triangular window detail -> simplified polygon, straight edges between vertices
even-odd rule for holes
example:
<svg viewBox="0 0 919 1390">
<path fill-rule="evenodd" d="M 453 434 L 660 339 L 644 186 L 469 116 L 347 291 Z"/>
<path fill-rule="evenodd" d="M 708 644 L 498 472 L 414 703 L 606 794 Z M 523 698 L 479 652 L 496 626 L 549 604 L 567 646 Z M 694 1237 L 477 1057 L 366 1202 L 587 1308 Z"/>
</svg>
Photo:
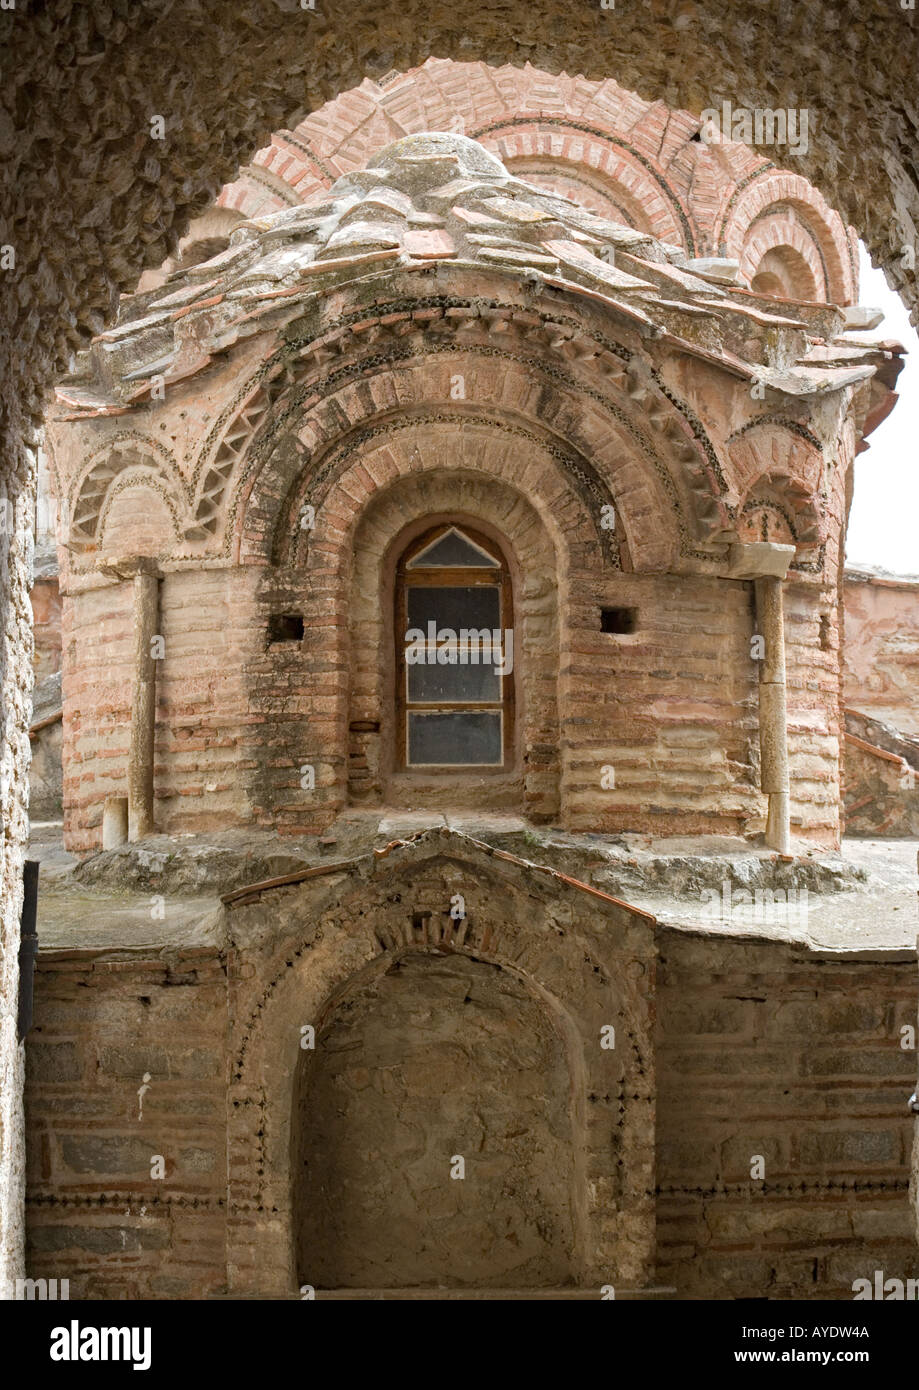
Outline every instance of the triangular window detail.
<svg viewBox="0 0 919 1390">
<path fill-rule="evenodd" d="M 495 569 L 500 568 L 499 562 L 455 527 L 451 527 L 427 546 L 407 563 L 406 569 L 439 567 L 454 568 L 484 568 Z"/>
</svg>

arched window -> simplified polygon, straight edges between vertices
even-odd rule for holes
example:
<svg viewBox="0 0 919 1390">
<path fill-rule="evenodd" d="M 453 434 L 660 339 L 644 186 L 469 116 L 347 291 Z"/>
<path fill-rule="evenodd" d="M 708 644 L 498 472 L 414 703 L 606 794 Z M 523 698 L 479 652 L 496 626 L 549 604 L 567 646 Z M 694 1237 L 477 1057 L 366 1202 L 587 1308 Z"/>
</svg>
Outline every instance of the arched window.
<svg viewBox="0 0 919 1390">
<path fill-rule="evenodd" d="M 399 765 L 408 769 L 505 768 L 512 761 L 515 657 L 511 585 L 506 562 L 494 543 L 470 528 L 442 523 L 414 541 L 397 567 L 395 598 L 397 740 Z"/>
</svg>

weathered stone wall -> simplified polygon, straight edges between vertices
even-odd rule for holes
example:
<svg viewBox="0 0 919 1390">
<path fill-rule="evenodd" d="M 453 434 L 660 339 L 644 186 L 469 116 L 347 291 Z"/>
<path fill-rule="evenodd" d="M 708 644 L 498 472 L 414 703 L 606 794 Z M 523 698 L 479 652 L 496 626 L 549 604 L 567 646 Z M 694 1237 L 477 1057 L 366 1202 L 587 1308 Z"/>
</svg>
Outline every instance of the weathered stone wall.
<svg viewBox="0 0 919 1390">
<path fill-rule="evenodd" d="M 657 1278 L 700 1297 L 852 1298 L 852 1281 L 882 1268 L 888 1277 L 917 1277 L 919 1262 L 907 1191 L 913 1123 L 905 1104 L 915 1082 L 915 1051 L 902 1049 L 902 1028 L 916 1025 L 916 957 L 810 952 L 776 942 L 734 942 L 668 933 L 660 943 L 658 1011 Z M 765 1162 L 763 1181 L 750 1179 L 755 1155 Z"/>
<path fill-rule="evenodd" d="M 906 734 L 919 735 L 919 580 L 861 572 L 847 572 L 844 587 L 845 619 L 845 643 L 843 655 L 844 704 L 855 710 L 881 720 Z"/>
<path fill-rule="evenodd" d="M 846 830 L 850 835 L 912 837 L 919 833 L 919 581 L 865 571 L 846 571 L 844 586 L 845 639 L 842 674 L 846 729 L 843 774 Z"/>
<path fill-rule="evenodd" d="M 34 649 L 33 661 L 36 681 L 61 670 L 61 601 L 57 576 L 35 578 L 30 592 L 33 623 Z"/>
<path fill-rule="evenodd" d="M 572 1279 L 575 1143 L 570 1114 L 570 1077 L 563 1039 L 541 1001 L 518 979 L 497 967 L 469 957 L 419 953 L 404 955 L 341 1003 L 317 1038 L 315 1060 L 306 1050 L 301 1058 L 295 1166 L 294 1220 L 298 1223 L 298 1281 L 322 1288 L 375 1288 L 473 1285 L 511 1288 L 564 1286 Z"/>
<path fill-rule="evenodd" d="M 0 472 L 0 501 L 7 524 L 0 528 L 0 1083 L 0 1298 L 10 1297 L 16 1278 L 22 1274 L 25 1165 L 23 1111 L 24 1050 L 18 1041 L 18 970 L 19 924 L 22 901 L 22 863 L 27 834 L 29 739 L 32 678 L 32 638 L 28 586 L 31 567 L 31 519 L 34 483 L 34 461 L 31 452 L 16 446 L 15 437 L 3 453 L 6 471 Z M 22 430 L 24 421 L 12 402 L 16 428 Z"/>
<path fill-rule="evenodd" d="M 569 607 L 561 613 L 551 584 L 557 569 L 526 563 L 518 567 L 516 676 L 523 714 L 520 762 L 511 779 L 452 791 L 477 805 L 505 805 L 582 829 L 614 832 L 755 834 L 762 828 L 763 800 L 758 788 L 758 668 L 750 653 L 754 626 L 750 585 L 715 579 L 623 574 L 561 564 Z M 157 827 L 163 832 L 203 831 L 255 821 L 292 833 L 321 830 L 348 801 L 441 805 L 444 787 L 393 771 L 391 632 L 383 621 L 392 601 L 370 545 L 355 550 L 371 581 L 337 610 L 307 572 L 254 567 L 171 572 L 161 583 L 161 625 L 166 657 L 159 663 L 155 778 Z M 78 851 L 100 847 L 104 798 L 125 793 L 130 727 L 132 624 L 130 583 L 110 583 L 67 597 L 64 786 L 68 846 Z M 820 592 L 806 585 L 791 588 L 788 607 L 789 743 L 794 781 L 793 831 L 818 843 L 834 844 L 838 833 L 838 747 L 834 655 L 819 649 Z M 457 511 L 487 526 L 507 522 L 506 510 L 489 507 L 483 483 L 447 479 Z M 415 483 L 400 492 L 379 540 L 429 514 L 432 492 Z M 268 645 L 268 617 L 285 611 L 305 614 L 305 639 Z M 608 606 L 635 609 L 636 631 L 626 636 L 601 632 L 600 611 Z M 349 734 L 349 722 L 379 722 L 379 734 Z M 301 785 L 302 767 L 315 768 L 316 791 Z M 351 615 L 350 647 L 335 614 Z M 604 786 L 604 768 L 614 767 L 614 786 Z M 552 648 L 545 624 L 561 630 Z"/>
<path fill-rule="evenodd" d="M 249 692 L 257 681 L 244 679 L 244 667 L 259 662 L 266 646 L 266 624 L 258 620 L 254 597 L 258 572 L 217 569 L 169 574 L 161 581 L 160 629 L 167 655 L 158 663 L 155 771 L 157 828 L 173 834 L 191 828 L 206 830 L 245 822 L 252 815 L 246 789 L 258 760 L 254 747 L 256 725 L 261 731 L 256 743 L 271 757 L 272 733 L 249 707 Z M 131 583 L 110 581 L 65 598 L 63 617 L 65 660 L 64 804 L 69 847 L 79 850 L 101 846 L 102 813 L 106 796 L 126 796 L 133 664 L 133 623 Z M 285 711 L 276 709 L 275 718 L 283 724 Z"/>
<path fill-rule="evenodd" d="M 211 951 L 191 951 L 166 959 L 153 952 L 140 958 L 102 959 L 92 953 L 64 952 L 41 958 L 36 975 L 36 1022 L 27 1047 L 29 1138 L 30 1270 L 55 1269 L 71 1281 L 71 1298 L 202 1297 L 225 1284 L 224 1253 L 226 1171 L 225 1056 L 226 977 L 220 958 Z M 157 1154 L 165 1160 L 162 1179 L 153 1178 Z"/>
<path fill-rule="evenodd" d="M 59 716 L 37 730 L 30 731 L 31 756 L 30 773 L 30 819 L 32 824 L 43 821 L 61 821 L 63 808 L 62 769 L 62 749 L 63 743 L 62 722 Z"/>
<path fill-rule="evenodd" d="M 526 301 L 490 270 L 462 273 L 462 303 L 432 292 L 460 288 L 450 266 L 421 273 L 380 279 L 372 309 L 345 288 L 312 302 L 281 341 L 273 333 L 208 369 L 203 383 L 176 381 L 165 407 L 140 408 L 135 430 L 102 414 L 64 417 L 53 429 L 58 485 L 78 519 L 65 565 L 67 828 L 72 848 L 98 846 L 104 792 L 120 790 L 128 739 L 130 620 L 128 588 L 99 584 L 99 566 L 135 547 L 159 556 L 165 652 L 160 668 L 156 785 L 161 829 L 208 828 L 252 818 L 293 831 L 322 829 L 350 799 L 415 804 L 444 790 L 400 777 L 394 761 L 392 572 L 411 525 L 463 515 L 506 549 L 515 585 L 519 746 L 509 777 L 450 786 L 463 803 L 510 806 L 583 829 L 758 833 L 764 809 L 757 787 L 756 684 L 750 587 L 724 578 L 727 533 L 797 545 L 789 586 L 787 638 L 794 831 L 821 844 L 838 836 L 838 644 L 833 637 L 844 489 L 854 436 L 848 395 L 824 404 L 815 434 L 791 419 L 761 419 L 755 397 L 728 388 L 726 374 L 665 349 L 658 367 L 646 342 L 581 301 L 575 320 L 554 301 Z M 268 620 L 284 613 L 303 617 L 304 641 L 267 644 Z M 153 538 L 130 517 L 147 516 L 154 492 L 176 519 Z M 602 631 L 602 609 L 635 609 L 635 632 L 620 637 Z M 152 434 L 158 417 L 175 445 L 168 454 Z M 302 769 L 315 769 L 315 792 L 303 796 Z M 746 306 L 727 338 L 747 332 Z M 306 505 L 315 513 L 308 531 L 300 523 Z M 111 537 L 118 504 L 124 527 Z"/>
<path fill-rule="evenodd" d="M 273 1045 L 286 1051 L 277 1091 L 267 1074 L 237 1089 L 229 1158 L 238 1184 L 256 1159 L 265 1179 L 236 1210 L 251 1246 L 252 1266 L 226 1267 L 226 1105 L 223 1076 L 227 1004 L 225 967 L 213 950 L 185 950 L 166 962 L 153 952 L 116 957 L 62 952 L 43 954 L 37 982 L 37 1026 L 29 1041 L 30 1275 L 71 1278 L 71 1297 L 197 1297 L 248 1284 L 293 1233 L 273 1209 L 278 1145 L 307 1120 L 302 1152 L 320 1185 L 361 1181 L 344 1210 L 309 1232 L 321 1258 L 300 1260 L 301 1281 L 321 1287 L 336 1283 L 478 1282 L 565 1283 L 569 1276 L 557 1247 L 514 1246 L 522 1267 L 475 1262 L 457 1238 L 451 1264 L 440 1257 L 449 1231 L 482 1234 L 493 1222 L 491 1183 L 510 1173 L 520 1204 L 505 1198 L 521 1231 L 546 1202 L 558 1213 L 560 1163 L 546 1173 L 547 1156 L 570 1139 L 557 1094 L 565 1068 L 563 1043 L 511 974 L 468 956 L 429 955 L 436 914 L 413 930 L 412 912 L 432 906 L 402 881 L 402 899 L 387 910 L 416 942 L 403 967 L 438 979 L 434 994 L 406 985 L 411 1022 L 399 1028 L 403 1005 L 388 1009 L 387 976 L 355 977 L 330 1013 L 316 1012 L 311 998 L 294 999 Z M 911 1121 L 904 1105 L 915 1081 L 915 1053 L 902 1050 L 900 1028 L 915 1023 L 915 958 L 817 954 L 776 941 L 745 942 L 666 932 L 659 937 L 657 1011 L 656 1264 L 649 1277 L 687 1297 L 851 1298 L 851 1282 L 882 1268 L 890 1278 L 919 1274 L 907 1191 Z M 475 1149 L 464 1183 L 448 1178 L 452 1135 L 478 1136 L 462 1085 L 448 1085 L 447 1068 L 472 1081 L 464 1057 L 478 1064 L 479 1121 L 492 1120 L 483 1149 Z M 271 978 L 250 947 L 232 967 L 248 999 L 263 995 Z M 410 1221 L 440 1230 L 426 1266 L 402 1245 Z M 423 1153 L 389 1106 L 404 1118 L 423 1107 L 430 1145 Z M 296 1110 L 295 1056 L 306 1070 L 320 1061 L 319 1077 Z M 317 1052 L 297 1051 L 305 1014 L 320 1023 Z M 406 1170 L 425 1207 L 413 1213 L 404 1183 Z M 276 1293 L 296 1290 L 282 1258 Z M 165 1179 L 150 1178 L 151 1157 L 166 1157 Z M 765 1180 L 750 1179 L 756 1154 L 765 1160 Z M 484 970 L 498 993 L 477 994 Z M 312 958 L 320 943 L 285 947 Z M 520 1135 L 520 1114 L 528 1114 L 528 1145 Z M 436 1175 L 440 1201 L 430 1205 Z"/>
</svg>

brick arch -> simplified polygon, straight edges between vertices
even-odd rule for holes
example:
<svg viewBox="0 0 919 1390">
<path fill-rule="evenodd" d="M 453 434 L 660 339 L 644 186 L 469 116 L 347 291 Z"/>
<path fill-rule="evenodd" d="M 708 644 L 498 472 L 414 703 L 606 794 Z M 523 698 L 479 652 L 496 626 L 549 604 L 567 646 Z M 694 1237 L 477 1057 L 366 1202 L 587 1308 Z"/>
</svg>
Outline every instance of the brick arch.
<svg viewBox="0 0 919 1390">
<path fill-rule="evenodd" d="M 690 112 L 643 99 L 614 81 L 586 81 L 531 66 L 494 68 L 484 63 L 429 58 L 417 68 L 389 74 L 383 84 L 368 80 L 335 98 L 290 131 L 278 131 L 234 183 L 221 190 L 220 203 L 254 217 L 277 210 L 290 201 L 319 199 L 339 175 L 364 166 L 382 146 L 405 134 L 430 129 L 459 131 L 480 141 L 523 178 L 531 175 L 605 216 L 621 218 L 693 253 L 741 255 L 742 242 L 732 235 L 725 242 L 724 225 L 750 197 L 762 211 L 761 188 L 780 174 L 758 149 L 727 141 L 715 160 L 694 140 L 699 121 Z M 792 173 L 801 218 L 817 227 L 816 260 L 824 259 L 823 245 L 838 244 L 854 298 L 855 263 L 844 225 L 815 188 L 799 176 Z M 831 299 L 845 279 L 832 285 Z"/>
<path fill-rule="evenodd" d="M 566 618 L 560 611 L 559 591 L 569 587 L 573 571 L 596 567 L 596 546 L 590 519 L 561 494 L 552 534 L 528 496 L 526 464 L 515 482 L 488 471 L 487 454 L 504 452 L 506 444 L 483 428 L 469 437 L 454 459 L 446 437 L 428 469 L 414 469 L 414 450 L 408 441 L 380 445 L 389 462 L 404 468 L 367 501 L 342 546 L 351 560 L 349 580 L 342 595 L 347 605 L 352 677 L 349 695 L 349 799 L 396 802 L 393 780 L 394 679 L 391 619 L 395 562 L 415 535 L 442 520 L 476 527 L 496 542 L 508 560 L 513 585 L 516 640 L 516 766 L 509 778 L 516 803 L 531 820 L 556 818 L 560 808 L 558 678 L 571 653 Z M 503 784 L 498 788 L 475 790 L 476 804 L 507 796 Z M 327 544 L 318 563 L 325 570 L 333 561 Z M 359 467 L 372 475 L 375 460 L 365 459 Z M 340 492 L 347 497 L 353 489 L 345 479 Z"/>
<path fill-rule="evenodd" d="M 787 424 L 771 422 L 751 426 L 733 437 L 729 445 L 729 459 L 738 495 L 741 499 L 740 516 L 758 506 L 767 506 L 784 516 L 799 552 L 799 559 L 809 557 L 809 553 L 822 548 L 827 536 L 825 509 L 826 482 L 825 477 L 826 465 L 818 443 Z"/>
<path fill-rule="evenodd" d="M 513 972 L 550 1013 L 564 1047 L 571 1081 L 571 1116 L 577 1137 L 576 1262 L 578 1284 L 646 1277 L 653 1244 L 653 1066 L 648 1006 L 643 986 L 648 948 L 639 915 L 609 899 L 446 831 L 394 846 L 372 863 L 344 867 L 344 872 L 233 907 L 227 925 L 231 936 L 258 943 L 242 973 L 232 950 L 236 1005 L 230 1039 L 229 1143 L 235 1155 L 228 1202 L 229 1264 L 241 1293 L 283 1296 L 295 1288 L 295 1240 L 292 1216 L 292 1131 L 297 1068 L 303 1024 L 319 1029 L 331 1011 L 373 973 L 418 950 L 463 954 Z M 258 1260 L 246 1259 L 247 1223 L 253 1212 L 272 1214 L 261 1233 Z M 440 925 L 431 909 L 462 890 L 467 916 Z M 598 1044 L 602 1027 L 617 1026 L 617 1048 L 607 1053 Z M 416 924 L 426 909 L 432 921 Z"/>
<path fill-rule="evenodd" d="M 511 173 L 528 180 L 532 171 L 551 181 L 552 177 L 586 184 L 607 207 L 596 206 L 595 210 L 615 220 L 620 210 L 629 224 L 664 241 L 682 247 L 690 255 L 695 254 L 698 234 L 675 188 L 663 171 L 623 138 L 558 116 L 550 121 L 518 117 L 513 121 L 473 128 L 469 133 L 501 158 Z M 557 191 L 566 192 L 559 183 Z"/>
<path fill-rule="evenodd" d="M 132 485 L 150 488 L 161 495 L 172 518 L 176 536 L 180 534 L 189 500 L 183 478 L 170 452 L 156 441 L 132 430 L 116 434 L 91 456 L 75 479 L 71 489 L 70 505 L 71 509 L 67 543 L 69 549 L 77 554 L 86 554 L 97 549 L 105 516 L 114 493 Z"/>
<path fill-rule="evenodd" d="M 524 429 L 547 441 L 592 509 L 599 530 L 603 505 L 616 505 L 632 569 L 667 570 L 679 554 L 699 554 L 698 545 L 720 540 L 732 524 L 721 462 L 701 422 L 670 392 L 643 353 L 592 333 L 581 317 L 570 319 L 556 308 L 535 323 L 532 309 L 481 301 L 457 309 L 399 304 L 398 315 L 379 310 L 295 349 L 283 349 L 240 394 L 239 414 L 226 412 L 204 447 L 194 470 L 197 479 L 223 475 L 207 504 L 226 513 L 222 542 L 225 552 L 258 563 L 275 553 L 266 540 L 295 480 L 308 468 L 323 481 L 341 465 L 335 453 L 354 447 L 349 435 L 377 427 L 390 414 L 436 410 L 456 416 L 483 409 L 504 419 L 506 429 Z M 456 400 L 451 383 L 458 374 L 465 381 L 466 400 Z"/>
<path fill-rule="evenodd" d="M 828 204 L 822 194 L 800 175 L 774 169 L 753 177 L 743 186 L 734 191 L 722 213 L 717 235 L 721 253 L 737 257 L 749 279 L 766 250 L 785 244 L 791 246 L 804 257 L 824 298 L 830 303 L 852 304 L 857 296 L 857 266 L 852 245 L 841 217 Z"/>
<path fill-rule="evenodd" d="M 382 424 L 370 438 L 357 437 L 346 468 L 336 474 L 320 494 L 309 471 L 297 478 L 281 514 L 294 526 L 270 573 L 302 572 L 310 594 L 303 611 L 310 631 L 329 661 L 356 674 L 336 706 L 337 746 L 348 752 L 347 764 L 315 751 L 320 766 L 327 765 L 323 793 L 339 805 L 347 798 L 398 801 L 391 754 L 393 711 L 387 682 L 390 658 L 386 563 L 407 520 L 462 514 L 469 522 L 490 533 L 509 554 L 515 581 L 515 609 L 521 626 L 517 757 L 514 772 L 483 789 L 467 788 L 481 803 L 514 807 L 541 821 L 557 815 L 560 803 L 558 676 L 567 647 L 567 630 L 559 611 L 559 592 L 579 578 L 596 582 L 610 571 L 609 554 L 590 512 L 562 474 L 544 442 L 529 431 L 501 429 L 502 421 L 469 414 L 458 432 L 453 421 L 409 415 Z M 296 524 L 306 503 L 314 507 L 311 531 Z M 361 733 L 353 724 L 377 725 Z"/>
<path fill-rule="evenodd" d="M 783 217 L 766 219 L 763 224 L 757 224 L 757 232 L 752 244 L 748 242 L 741 259 L 741 271 L 754 290 L 792 300 L 826 302 L 828 298 L 821 261 L 815 262 L 812 244 L 799 225 L 787 226 Z"/>
<path fill-rule="evenodd" d="M 234 183 L 221 190 L 219 203 L 254 218 L 284 206 L 280 185 L 299 202 L 319 198 L 339 175 L 364 166 L 379 149 L 402 135 L 434 129 L 458 131 L 479 141 L 526 177 L 526 164 L 535 158 L 542 167 L 547 161 L 583 187 L 588 186 L 608 217 L 621 203 L 638 226 L 693 253 L 697 237 L 682 199 L 691 192 L 692 176 L 680 166 L 683 143 L 689 140 L 697 124 L 690 114 L 643 101 L 611 80 L 588 82 L 535 69 L 529 64 L 496 68 L 484 63 L 429 59 L 420 66 L 379 85 L 369 80 L 337 97 L 291 130 L 278 131 Z"/>
<path fill-rule="evenodd" d="M 609 504 L 615 511 L 614 494 L 605 490 L 597 496 L 579 489 L 564 463 L 574 469 L 584 460 L 562 456 L 549 433 L 523 426 L 501 414 L 471 407 L 466 410 L 408 410 L 391 419 L 374 420 L 369 427 L 353 431 L 331 459 L 322 460 L 318 468 L 303 467 L 277 513 L 278 527 L 272 553 L 275 564 L 312 566 L 322 561 L 323 545 L 312 538 L 330 516 L 332 531 L 354 527 L 368 501 L 407 473 L 423 475 L 462 472 L 486 482 L 491 478 L 519 493 L 524 479 L 528 501 L 560 553 L 577 544 L 587 566 L 599 572 L 619 568 L 617 532 L 600 528 L 596 508 Z M 315 508 L 316 524 L 311 532 L 302 525 L 302 508 L 308 504 Z"/>
</svg>

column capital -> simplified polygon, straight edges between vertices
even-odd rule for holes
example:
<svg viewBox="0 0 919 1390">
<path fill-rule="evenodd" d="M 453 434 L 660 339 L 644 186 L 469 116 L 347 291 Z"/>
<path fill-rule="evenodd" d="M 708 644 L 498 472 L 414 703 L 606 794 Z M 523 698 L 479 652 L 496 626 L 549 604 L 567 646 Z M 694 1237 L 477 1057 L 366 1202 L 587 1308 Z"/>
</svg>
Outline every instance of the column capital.
<svg viewBox="0 0 919 1390">
<path fill-rule="evenodd" d="M 141 575 L 150 575 L 156 578 L 163 578 L 157 557 L 147 556 L 117 556 L 96 560 L 95 569 L 100 573 L 115 579 L 126 579 Z"/>
<path fill-rule="evenodd" d="M 774 578 L 785 579 L 788 567 L 796 552 L 795 545 L 771 542 L 735 542 L 730 545 L 726 577 L 741 579 Z"/>
</svg>

